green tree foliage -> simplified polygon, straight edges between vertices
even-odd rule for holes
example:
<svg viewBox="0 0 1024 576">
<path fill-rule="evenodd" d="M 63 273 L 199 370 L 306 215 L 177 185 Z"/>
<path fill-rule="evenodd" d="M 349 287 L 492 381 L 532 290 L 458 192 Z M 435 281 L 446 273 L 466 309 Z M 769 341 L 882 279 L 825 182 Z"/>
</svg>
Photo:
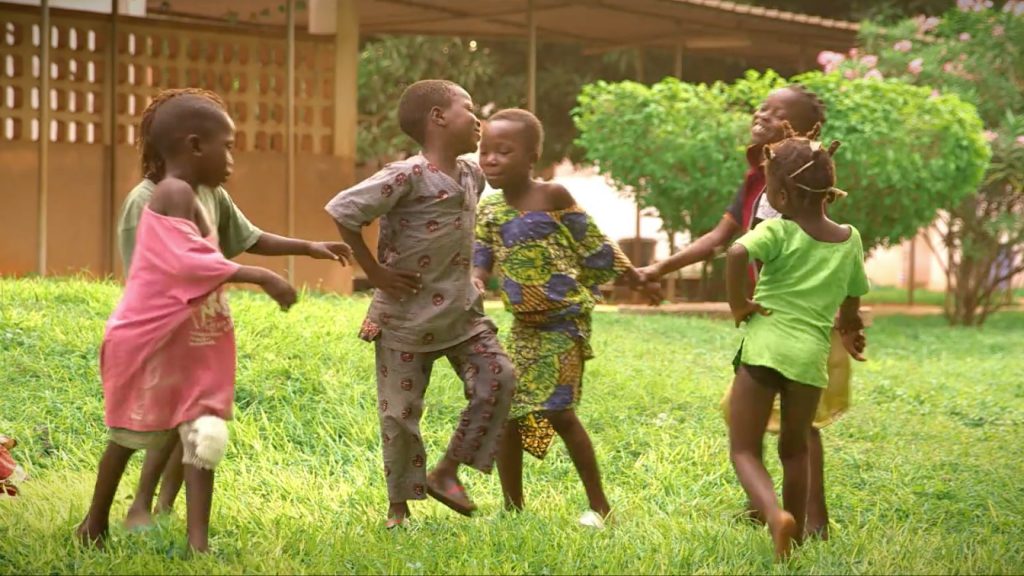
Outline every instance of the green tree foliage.
<svg viewBox="0 0 1024 576">
<path fill-rule="evenodd" d="M 898 77 L 905 81 L 934 88 L 937 93 L 953 93 L 976 105 L 986 127 L 985 138 L 991 143 L 993 154 L 991 168 L 975 193 L 958 203 L 946 204 L 935 224 L 949 255 L 946 271 L 950 289 L 945 312 L 952 323 L 969 325 L 982 324 L 990 313 L 1006 303 L 1007 280 L 1024 271 L 1024 186 L 1024 166 L 1019 159 L 1024 151 L 1024 1 L 1007 1 L 997 8 L 992 1 L 960 0 L 957 8 L 937 17 L 916 17 L 888 26 L 865 24 L 862 29 L 860 50 L 848 54 L 822 53 L 818 60 L 828 69 L 833 69 L 847 77 Z"/>
<path fill-rule="evenodd" d="M 793 78 L 819 94 L 829 108 L 823 138 L 843 141 L 837 157 L 839 184 L 851 194 L 830 208 L 837 219 L 857 225 L 868 249 L 908 238 L 933 219 L 938 207 L 957 203 L 977 188 L 990 155 L 974 108 L 954 95 L 934 96 L 930 90 L 893 80 L 845 80 L 837 74 L 814 72 Z M 669 78 L 650 88 L 632 83 L 596 83 L 583 89 L 575 116 L 587 157 L 619 186 L 637 193 L 640 204 L 657 208 L 668 232 L 702 233 L 714 225 L 740 182 L 745 164 L 743 152 L 753 110 L 771 90 L 789 83 L 776 73 L 750 73 L 734 84 L 690 85 Z"/>
</svg>

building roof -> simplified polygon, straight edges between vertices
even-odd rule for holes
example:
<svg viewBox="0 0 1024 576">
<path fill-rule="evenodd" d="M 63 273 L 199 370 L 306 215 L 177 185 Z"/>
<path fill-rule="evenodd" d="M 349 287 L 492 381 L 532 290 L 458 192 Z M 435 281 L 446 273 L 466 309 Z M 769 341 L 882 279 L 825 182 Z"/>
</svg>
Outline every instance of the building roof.
<svg viewBox="0 0 1024 576">
<path fill-rule="evenodd" d="M 674 49 L 678 43 L 689 53 L 743 58 L 753 64 L 811 66 L 815 55 L 822 50 L 844 51 L 856 43 L 857 23 L 719 0 L 533 0 L 538 35 L 541 40 L 581 42 L 594 52 L 631 47 Z M 355 0 L 357 4 L 362 35 L 399 34 L 449 35 L 497 38 L 526 37 L 528 0 Z M 275 25 L 284 24 L 284 0 L 248 0 L 244 3 L 225 3 L 202 0 L 146 0 L 149 16 L 165 13 Z M 296 13 L 297 26 L 308 29 L 310 14 L 316 15 L 316 3 L 335 0 L 307 0 L 308 7 Z"/>
</svg>

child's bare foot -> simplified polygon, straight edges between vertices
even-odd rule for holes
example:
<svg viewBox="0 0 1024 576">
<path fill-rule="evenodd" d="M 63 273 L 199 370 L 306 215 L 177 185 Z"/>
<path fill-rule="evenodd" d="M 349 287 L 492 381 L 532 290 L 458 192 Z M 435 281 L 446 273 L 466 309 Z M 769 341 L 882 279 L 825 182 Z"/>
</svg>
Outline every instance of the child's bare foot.
<svg viewBox="0 0 1024 576">
<path fill-rule="evenodd" d="M 798 536 L 797 532 L 798 530 L 796 521 L 790 513 L 783 510 L 778 512 L 776 516 L 768 522 L 774 545 L 776 561 L 781 561 L 786 559 L 789 555 L 792 549 L 794 541 Z"/>
<path fill-rule="evenodd" d="M 83 545 L 89 546 L 93 546 L 101 550 L 103 549 L 108 532 L 108 526 L 95 524 L 88 515 L 80 524 L 76 531 L 76 536 Z"/>
<path fill-rule="evenodd" d="M 128 511 L 124 523 L 125 528 L 131 531 L 148 528 L 154 525 L 154 521 L 152 513 L 143 507 L 133 504 Z"/>
<path fill-rule="evenodd" d="M 407 502 L 400 502 L 398 503 L 392 502 L 389 507 L 388 516 L 385 526 L 388 530 L 402 525 L 411 515 Z"/>
</svg>

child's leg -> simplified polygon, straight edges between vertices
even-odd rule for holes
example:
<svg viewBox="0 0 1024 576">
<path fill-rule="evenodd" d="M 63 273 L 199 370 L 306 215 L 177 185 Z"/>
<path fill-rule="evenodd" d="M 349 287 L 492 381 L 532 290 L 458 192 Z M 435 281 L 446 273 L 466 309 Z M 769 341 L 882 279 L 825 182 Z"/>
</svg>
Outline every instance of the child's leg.
<svg viewBox="0 0 1024 576">
<path fill-rule="evenodd" d="M 135 498 L 128 511 L 125 521 L 126 528 L 131 529 L 152 525 L 153 521 L 151 512 L 153 500 L 161 475 L 169 465 L 172 454 L 177 451 L 180 443 L 177 435 L 170 435 L 166 444 L 158 449 L 145 450 L 145 458 L 140 476 Z M 178 457 L 179 463 L 181 456 L 179 451 Z"/>
<path fill-rule="evenodd" d="M 497 466 L 504 499 L 504 505 L 507 510 L 522 510 L 524 506 L 524 501 L 522 483 L 523 459 L 523 451 L 522 442 L 517 423 L 509 420 L 505 425 L 505 430 L 500 441 L 497 462 Z"/>
<path fill-rule="evenodd" d="M 388 518 L 399 523 L 409 515 L 407 500 L 426 498 L 425 449 L 420 436 L 419 423 L 423 410 L 423 400 L 437 353 L 409 353 L 391 349 L 377 343 L 376 355 L 378 403 L 384 465 L 389 501 Z"/>
<path fill-rule="evenodd" d="M 465 397 L 468 401 L 444 457 L 429 474 L 430 490 L 457 502 L 463 513 L 476 508 L 466 495 L 457 477 L 458 467 L 462 464 L 467 464 L 485 473 L 489 473 L 495 460 L 515 389 L 516 379 L 513 365 L 498 342 L 494 332 L 486 331 L 446 351 L 450 364 L 463 380 Z"/>
<path fill-rule="evenodd" d="M 764 433 L 771 413 L 777 388 L 781 383 L 775 371 L 759 367 L 741 365 L 735 376 L 730 401 L 729 429 L 730 443 L 730 456 L 740 482 L 747 494 L 750 501 L 765 519 L 771 530 L 777 557 L 784 557 L 789 551 L 792 539 L 796 536 L 796 523 L 794 518 L 779 506 L 772 481 L 762 461 L 762 446 Z"/>
<path fill-rule="evenodd" d="M 228 440 L 228 429 L 225 421 L 215 416 L 203 416 L 195 420 L 179 425 L 185 474 L 187 535 L 189 546 L 194 552 L 204 553 L 208 551 L 209 527 L 214 486 L 214 470 L 225 453 Z"/>
<path fill-rule="evenodd" d="M 172 509 L 175 501 L 184 479 L 184 470 L 182 448 L 182 444 L 178 442 L 164 470 L 162 478 L 160 491 L 155 510 L 156 514 L 169 513 Z"/>
<path fill-rule="evenodd" d="M 93 496 L 88 513 L 77 529 L 78 536 L 83 543 L 92 543 L 101 549 L 108 530 L 110 509 L 126 465 L 135 450 L 120 445 L 109 440 L 107 448 L 101 459 Z"/>
<path fill-rule="evenodd" d="M 214 482 L 214 471 L 191 465 L 184 465 L 184 469 L 186 493 L 186 502 L 187 534 L 189 546 L 193 551 L 204 553 L 208 551 L 209 522 L 211 513 Z"/>
<path fill-rule="evenodd" d="M 783 467 L 783 498 L 784 508 L 795 518 L 797 525 L 797 541 L 802 540 L 806 516 L 809 475 L 808 438 L 821 392 L 820 388 L 789 381 L 784 387 L 781 398 L 782 419 L 778 447 L 779 456 Z"/>
<path fill-rule="evenodd" d="M 603 516 L 607 516 L 610 511 L 610 507 L 602 487 L 600 475 L 595 453 L 590 438 L 573 409 L 554 412 L 547 412 L 545 415 L 565 443 L 571 458 L 579 474 L 585 489 L 591 509 Z"/>
<path fill-rule="evenodd" d="M 824 461 L 822 437 L 819 429 L 812 427 L 810 431 L 808 443 L 809 465 L 809 477 L 806 522 L 806 533 L 827 540 L 829 536 L 828 531 L 829 525 L 824 482 Z"/>
</svg>

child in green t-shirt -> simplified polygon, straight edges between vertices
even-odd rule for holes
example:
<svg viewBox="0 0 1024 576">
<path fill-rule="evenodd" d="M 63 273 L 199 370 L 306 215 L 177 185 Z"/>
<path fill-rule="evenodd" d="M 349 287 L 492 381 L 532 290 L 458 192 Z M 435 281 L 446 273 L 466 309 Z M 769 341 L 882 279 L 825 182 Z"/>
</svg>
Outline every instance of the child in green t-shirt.
<svg viewBox="0 0 1024 576">
<path fill-rule="evenodd" d="M 788 126 L 789 139 L 765 147 L 767 200 L 784 218 L 767 220 L 738 240 L 728 251 L 726 277 L 730 308 L 737 325 L 747 320 L 747 332 L 741 348 L 740 365 L 733 384 L 729 410 L 730 455 L 738 477 L 755 508 L 765 517 L 771 531 L 777 558 L 783 558 L 803 536 L 808 485 L 808 435 L 821 392 L 828 385 L 827 364 L 830 348 L 830 331 L 838 308 L 840 331 L 857 331 L 859 299 L 868 291 L 861 238 L 855 227 L 834 223 L 826 214 L 827 203 L 846 194 L 835 187 L 835 172 L 831 157 L 840 143 L 834 142 L 827 149 L 815 140 L 817 128 L 808 137 L 796 137 Z M 779 506 L 770 477 L 761 459 L 763 438 L 776 394 L 780 394 L 782 418 L 778 451 L 783 467 L 783 507 Z M 749 299 L 745 285 L 747 264 L 754 260 L 764 263 L 753 299 Z"/>
</svg>

